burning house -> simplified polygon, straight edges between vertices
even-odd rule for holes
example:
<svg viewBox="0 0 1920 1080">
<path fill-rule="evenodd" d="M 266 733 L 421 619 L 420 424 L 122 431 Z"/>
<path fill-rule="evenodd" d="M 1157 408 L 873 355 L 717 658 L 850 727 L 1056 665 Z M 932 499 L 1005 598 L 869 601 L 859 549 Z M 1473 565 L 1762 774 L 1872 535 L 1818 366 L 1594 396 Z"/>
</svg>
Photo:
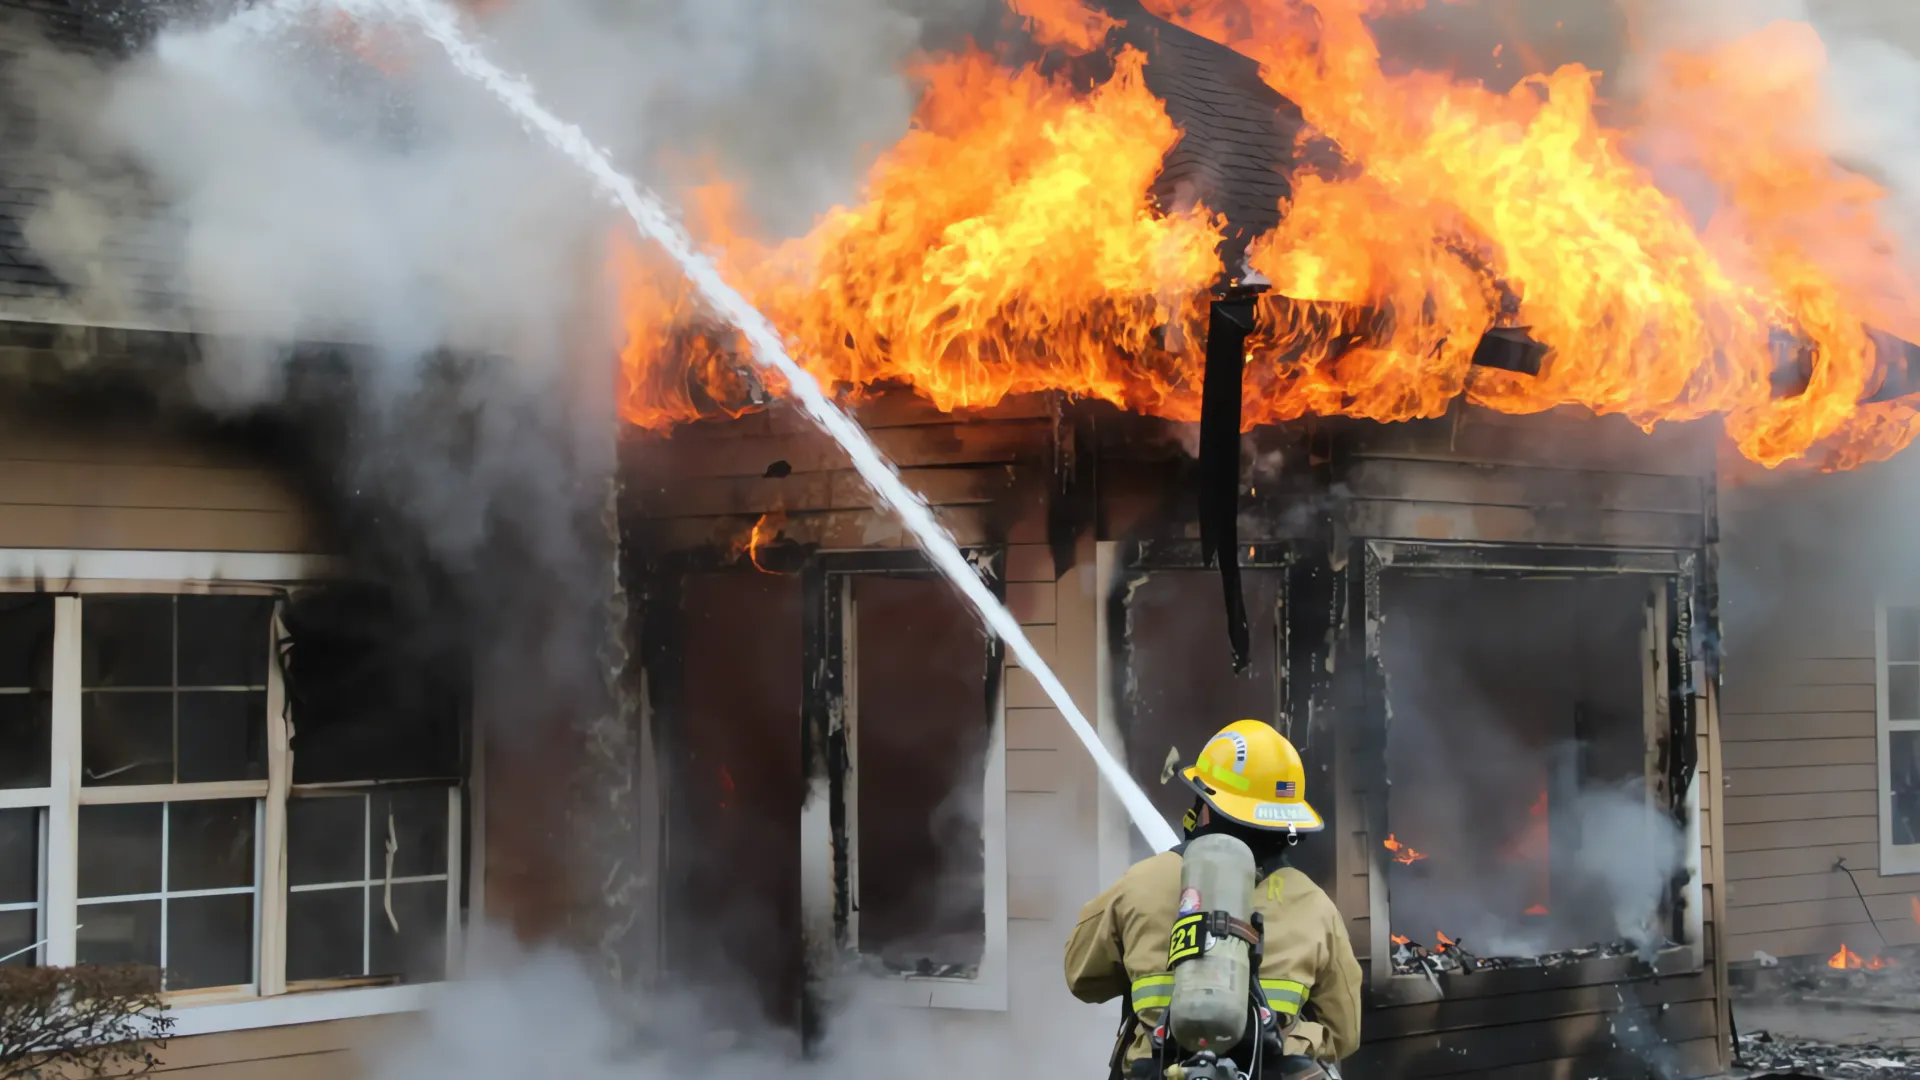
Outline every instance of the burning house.
<svg viewBox="0 0 1920 1080">
<path fill-rule="evenodd" d="M 1168 774 L 1229 719 L 1268 719 L 1300 746 L 1326 828 L 1294 860 L 1336 901 L 1367 978 L 1359 1074 L 1705 1077 L 1729 1063 L 1729 960 L 1843 946 L 1858 929 L 1812 852 L 1898 873 L 1911 777 L 1899 765 L 1920 635 L 1898 597 L 1852 598 L 1839 640 L 1775 624 L 1800 720 L 1755 703 L 1773 684 L 1721 680 L 1723 594 L 1730 581 L 1721 518 L 1728 461 L 1852 466 L 1897 454 L 1915 434 L 1902 298 L 1852 288 L 1888 256 L 1864 240 L 1843 273 L 1800 250 L 1805 206 L 1857 206 L 1855 180 L 1808 166 L 1792 207 L 1740 161 L 1808 162 L 1758 125 L 1682 164 L 1742 193 L 1736 260 L 1711 243 L 1595 120 L 1593 78 L 1565 68 L 1503 92 L 1383 69 L 1373 35 L 1420 34 L 1359 4 L 1247 5 L 1252 27 L 1198 4 L 1020 0 L 1021 42 L 922 58 L 915 126 L 870 172 L 865 199 L 786 244 L 762 244 L 722 182 L 690 192 L 690 226 L 935 514 L 1168 823 L 1191 803 Z M 1079 1039 L 1098 1068 L 1108 1016 L 1064 1012 L 1057 956 L 1079 906 L 1149 849 L 1034 675 L 990 634 L 850 464 L 659 254 L 617 234 L 608 260 L 625 324 L 615 502 L 524 477 L 502 499 L 557 519 L 608 575 L 558 580 L 541 539 L 481 523 L 485 604 L 394 554 L 393 511 L 309 490 L 302 469 L 341 451 L 296 393 L 259 429 L 141 427 L 114 444 L 86 425 L 98 404 L 7 429 L 19 467 L 0 476 L 10 606 L 0 606 L 0 641 L 51 640 L 46 667 L 17 658 L 0 762 L 45 761 L 0 780 L 0 954 L 43 964 L 134 958 L 178 970 L 188 1065 L 332 1071 L 387 1015 L 418 1010 L 463 960 L 464 929 L 491 917 L 529 939 L 583 943 L 615 977 L 684 998 L 714 992 L 725 1021 L 815 1051 L 859 1003 L 1013 1041 Z M 10 355 L 58 399 L 136 359 L 151 421 L 206 342 L 177 329 L 103 329 L 59 304 L 65 285 L 23 256 Z M 116 877 L 88 836 L 116 822 L 121 856 L 213 805 L 232 857 L 183 890 L 163 853 Z M 1667 75 L 1687 105 L 1789 109 L 1740 53 L 1696 56 Z M 408 585 L 415 610 L 451 604 L 472 651 L 362 632 L 385 611 L 352 584 Z M 1803 751 L 1822 763 L 1794 782 L 1851 810 L 1837 831 L 1742 793 L 1741 770 L 1787 770 Z M 109 690 L 173 702 L 175 744 L 94 748 Z M 116 686 L 87 641 L 116 606 L 168 672 Z M 183 681 L 185 641 L 226 632 L 259 646 L 234 677 Z M 231 745 L 196 775 L 188 702 L 232 693 Z M 1872 877 L 1868 905 L 1886 923 L 1898 885 Z M 1878 761 L 1877 834 L 1859 796 Z M 399 657 L 371 679 L 341 655 Z M 1788 928 L 1756 909 L 1808 903 Z M 185 630 L 215 599 L 228 624 Z M 218 896 L 239 919 L 187 916 Z M 1783 589 L 1777 611 L 1828 601 Z"/>
<path fill-rule="evenodd" d="M 1353 1068 L 1404 1075 L 1716 1074 L 1728 1054 L 1718 700 L 1717 454 L 1728 436 L 1758 459 L 1808 446 L 1793 407 L 1776 403 L 1728 422 L 1637 428 L 1622 417 L 1522 404 L 1579 380 L 1584 358 L 1548 348 L 1512 319 L 1473 341 L 1338 303 L 1305 303 L 1259 284 L 1168 304 L 1129 295 L 1124 257 L 1099 296 L 1035 251 L 1014 253 L 952 233 L 915 236 L 921 203 L 902 185 L 887 216 L 845 213 L 808 239 L 829 252 L 820 293 L 769 281 L 755 297 L 819 351 L 819 375 L 850 391 L 862 426 L 931 503 L 1170 822 L 1191 798 L 1165 775 L 1228 718 L 1268 718 L 1301 746 L 1328 829 L 1296 859 L 1338 902 L 1368 978 L 1365 1047 Z M 748 863 L 756 884 L 731 951 L 774 1014 L 817 1036 L 847 984 L 921 1008 L 1008 1010 L 1014 1030 L 1057 986 L 1050 963 L 1078 905 L 1147 850 L 1030 675 L 1006 659 L 863 490 L 836 448 L 760 385 L 729 340 L 678 296 L 638 283 L 629 298 L 625 532 L 631 580 L 643 582 L 648 754 L 658 783 L 661 880 L 713 880 L 649 902 L 666 973 L 693 962 L 675 952 Z M 1182 257 L 1183 207 L 1223 211 L 1199 258 L 1301 275 L 1260 238 L 1314 227 L 1279 216 L 1326 147 L 1250 56 L 1132 8 L 1093 61 L 1089 96 L 1015 78 L 1004 109 L 1062 110 L 1002 138 L 1097 140 L 1104 115 L 1172 119 L 1151 155 L 1111 156 L 1114 188 L 1151 190 L 1161 213 L 1117 216 L 1166 259 Z M 969 118 L 940 113 L 943 83 L 980 90 L 958 66 L 932 72 L 926 143 L 964 156 Z M 913 136 L 875 171 L 876 206 L 924 164 Z M 1841 455 L 1881 456 L 1905 439 L 1861 428 L 1832 437 Z M 1429 375 L 1394 373 L 1388 340 L 1453 358 Z M 941 259 L 1031 259 L 1008 284 Z M 1770 385 L 1807 356 L 1763 344 Z M 908 271 L 862 253 L 920 251 L 933 252 Z"/>
</svg>

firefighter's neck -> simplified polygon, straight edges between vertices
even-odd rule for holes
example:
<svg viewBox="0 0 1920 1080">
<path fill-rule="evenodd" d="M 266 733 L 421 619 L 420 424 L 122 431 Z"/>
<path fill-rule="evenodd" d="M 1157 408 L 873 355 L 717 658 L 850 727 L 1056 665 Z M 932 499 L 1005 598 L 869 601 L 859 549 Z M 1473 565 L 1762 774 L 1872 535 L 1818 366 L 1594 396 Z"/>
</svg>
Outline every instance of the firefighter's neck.
<svg viewBox="0 0 1920 1080">
<path fill-rule="evenodd" d="M 1199 800 L 1190 819 L 1191 823 L 1186 830 L 1187 841 L 1214 832 L 1228 833 L 1247 843 L 1255 858 L 1258 880 L 1262 881 L 1287 865 L 1289 842 L 1285 835 L 1234 827 L 1232 822 L 1216 819 L 1209 805 Z"/>
</svg>

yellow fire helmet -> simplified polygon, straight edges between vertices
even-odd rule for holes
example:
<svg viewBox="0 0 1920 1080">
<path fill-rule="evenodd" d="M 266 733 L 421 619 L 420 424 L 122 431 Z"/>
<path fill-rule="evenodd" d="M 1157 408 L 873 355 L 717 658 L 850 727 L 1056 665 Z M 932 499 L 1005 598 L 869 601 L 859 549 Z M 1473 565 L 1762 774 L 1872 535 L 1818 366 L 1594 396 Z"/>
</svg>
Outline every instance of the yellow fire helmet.
<svg viewBox="0 0 1920 1080">
<path fill-rule="evenodd" d="M 1325 826 L 1321 818 L 1304 799 L 1304 766 L 1295 746 L 1270 725 L 1259 720 L 1242 719 L 1221 730 L 1204 746 L 1195 764 L 1181 773 L 1185 780 L 1215 812 L 1249 827 L 1271 831 L 1317 832 Z"/>
</svg>

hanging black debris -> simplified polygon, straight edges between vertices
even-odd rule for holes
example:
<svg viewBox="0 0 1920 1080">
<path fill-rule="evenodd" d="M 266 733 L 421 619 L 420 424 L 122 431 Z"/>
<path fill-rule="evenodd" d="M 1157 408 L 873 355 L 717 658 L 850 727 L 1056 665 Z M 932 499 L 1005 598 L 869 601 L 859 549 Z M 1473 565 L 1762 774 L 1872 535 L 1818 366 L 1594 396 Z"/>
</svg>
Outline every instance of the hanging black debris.
<svg viewBox="0 0 1920 1080">
<path fill-rule="evenodd" d="M 1869 330 L 1869 335 L 1875 347 L 1877 361 L 1882 377 L 1879 387 L 1865 399 L 1863 403 L 1877 403 L 1891 401 L 1920 391 L 1920 347 L 1880 331 Z"/>
<path fill-rule="evenodd" d="M 1472 366 L 1491 368 L 1531 376 L 1538 376 L 1549 347 L 1532 339 L 1524 327 L 1490 329 L 1483 335 L 1471 359 Z"/>
<path fill-rule="evenodd" d="M 1240 439 L 1245 342 L 1255 327 L 1256 298 L 1266 290 L 1264 286 L 1235 285 L 1217 293 L 1211 305 L 1206 349 L 1199 451 L 1198 501 L 1203 560 L 1209 565 L 1218 557 L 1225 598 L 1229 636 L 1235 674 L 1244 671 L 1250 663 L 1250 635 L 1238 564 L 1237 516 L 1240 479 Z"/>
</svg>

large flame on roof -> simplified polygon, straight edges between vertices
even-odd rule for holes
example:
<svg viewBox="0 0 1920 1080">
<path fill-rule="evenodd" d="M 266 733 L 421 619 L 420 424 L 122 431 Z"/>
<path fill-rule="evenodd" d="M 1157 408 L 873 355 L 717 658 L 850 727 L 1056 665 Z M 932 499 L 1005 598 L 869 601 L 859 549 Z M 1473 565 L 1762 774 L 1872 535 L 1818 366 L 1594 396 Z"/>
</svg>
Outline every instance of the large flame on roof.
<svg viewBox="0 0 1920 1080">
<path fill-rule="evenodd" d="M 1767 467 L 1810 456 L 1839 469 L 1897 453 L 1920 431 L 1920 395 L 1867 403 L 1896 359 L 1889 334 L 1920 341 L 1920 303 L 1879 218 L 1880 189 L 1833 164 L 1809 139 L 1825 55 L 1810 26 L 1782 22 L 1713 53 L 1670 56 L 1664 68 L 1677 103 L 1661 122 L 1682 133 L 1683 165 L 1718 188 L 1718 210 L 1699 223 L 1625 149 L 1633 139 L 1596 119 L 1596 74 L 1576 65 L 1530 78 L 1505 94 L 1431 73 L 1387 75 L 1364 16 L 1419 0 L 1147 0 L 1155 12 L 1254 57 L 1268 81 L 1349 158 L 1337 174 L 1299 172 L 1281 226 L 1252 243 L 1250 266 L 1272 282 L 1250 350 L 1243 415 L 1247 427 L 1318 413 L 1391 421 L 1442 415 L 1456 397 L 1515 414 L 1574 404 L 1651 425 L 1721 414 L 1739 451 Z M 879 382 L 903 382 L 943 409 L 990 406 L 1009 394 L 1053 389 L 1172 419 L 1198 418 L 1204 300 L 1219 276 L 1220 221 L 1203 206 L 1156 213 L 1147 194 L 1179 132 L 1144 84 L 1142 56 L 1123 50 L 1110 79 L 1085 92 L 977 54 L 929 59 L 918 72 L 926 88 L 911 131 L 873 166 L 862 204 L 828 212 L 806 236 L 770 248 L 751 241 L 723 183 L 706 188 L 694 222 L 731 277 L 773 318 L 810 370 L 856 395 Z M 627 323 L 625 417 L 649 428 L 752 406 L 736 343 L 702 322 L 679 284 L 622 241 L 613 253 Z M 1009 0 L 1044 42 L 1087 49 L 1106 25 L 1075 0 Z M 1484 331 L 1519 326 L 1551 350 L 1538 377 L 1471 367 Z M 1782 364 L 1802 367 L 1797 385 L 1779 386 Z"/>
</svg>

